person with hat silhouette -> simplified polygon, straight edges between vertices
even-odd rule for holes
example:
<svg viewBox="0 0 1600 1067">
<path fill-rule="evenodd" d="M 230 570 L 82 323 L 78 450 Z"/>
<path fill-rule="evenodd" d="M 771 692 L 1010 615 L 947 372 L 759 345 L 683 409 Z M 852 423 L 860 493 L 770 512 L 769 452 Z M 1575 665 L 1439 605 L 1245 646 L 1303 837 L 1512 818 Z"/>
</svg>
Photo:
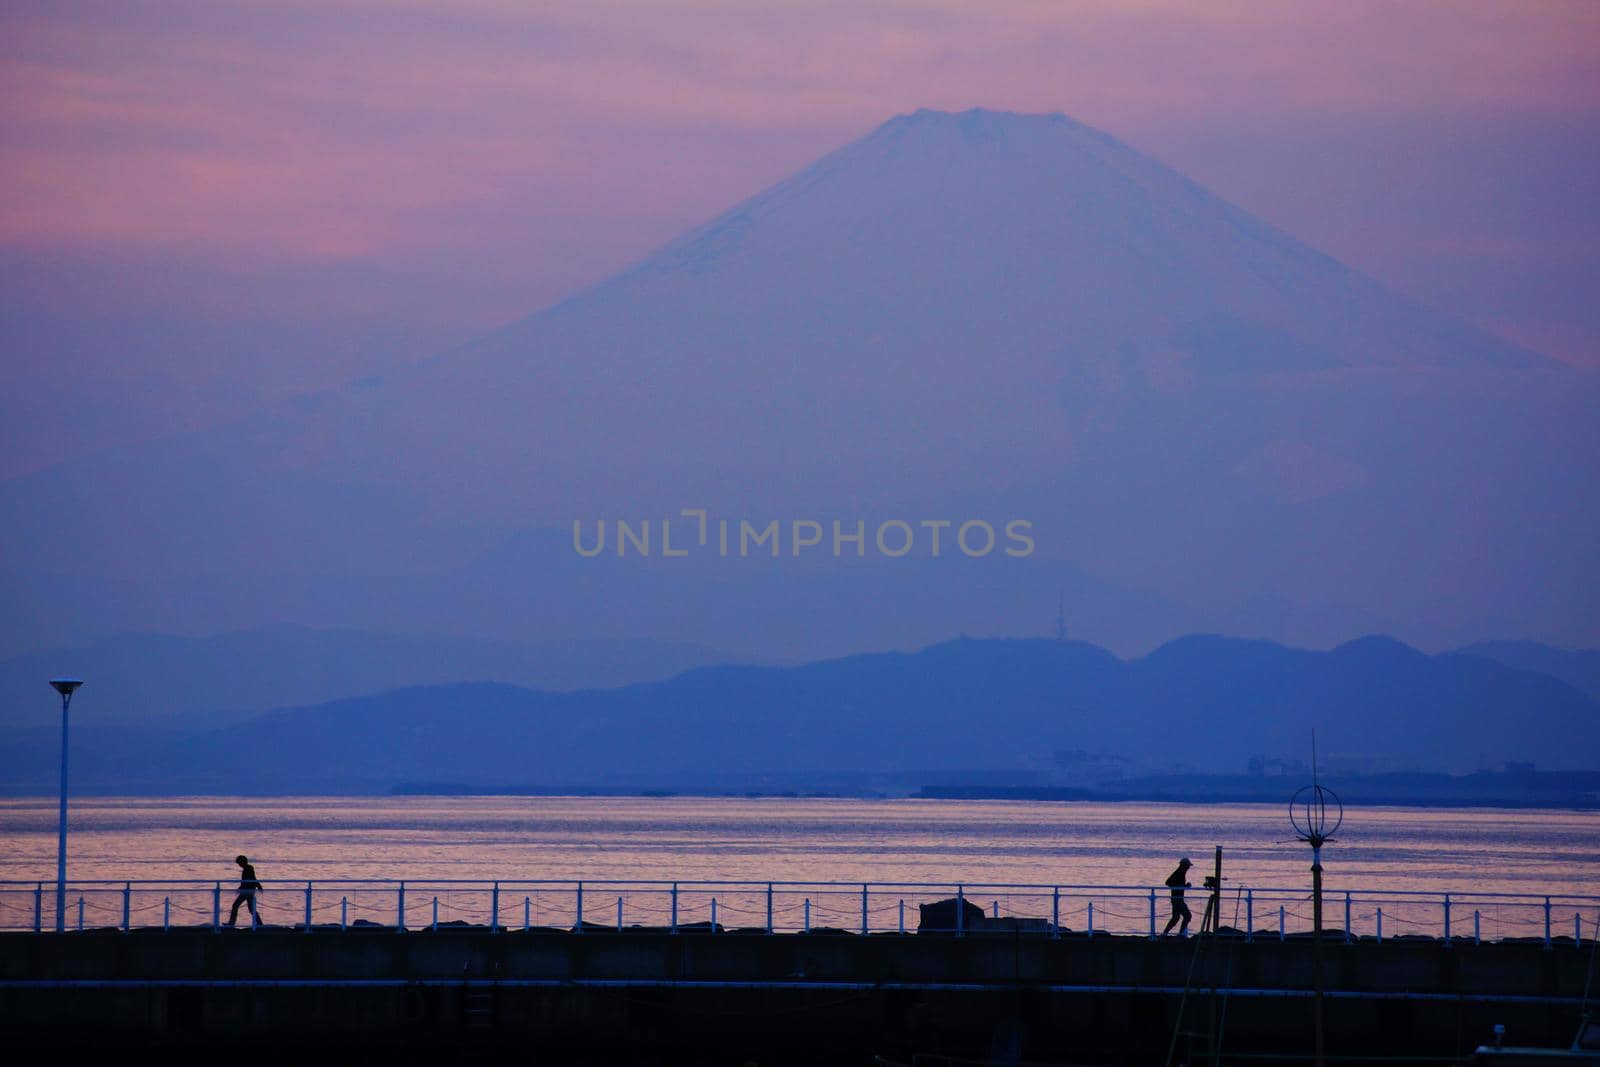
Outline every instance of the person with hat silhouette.
<svg viewBox="0 0 1600 1067">
<path fill-rule="evenodd" d="M 246 856 L 241 854 L 236 857 L 235 862 L 241 869 L 241 879 L 237 895 L 232 905 L 229 921 L 225 924 L 231 928 L 235 927 L 239 910 L 242 904 L 247 904 L 251 915 L 252 927 L 259 925 L 259 918 L 256 902 L 256 894 L 262 887 L 254 868 Z"/>
<path fill-rule="evenodd" d="M 1166 879 L 1165 884 L 1171 891 L 1171 916 L 1162 933 L 1163 937 L 1170 933 L 1173 927 L 1181 921 L 1179 936 L 1184 938 L 1192 916 L 1184 901 L 1184 891 L 1191 886 L 1187 879 L 1187 871 L 1193 864 L 1189 858 L 1183 857 L 1173 873 Z"/>
</svg>

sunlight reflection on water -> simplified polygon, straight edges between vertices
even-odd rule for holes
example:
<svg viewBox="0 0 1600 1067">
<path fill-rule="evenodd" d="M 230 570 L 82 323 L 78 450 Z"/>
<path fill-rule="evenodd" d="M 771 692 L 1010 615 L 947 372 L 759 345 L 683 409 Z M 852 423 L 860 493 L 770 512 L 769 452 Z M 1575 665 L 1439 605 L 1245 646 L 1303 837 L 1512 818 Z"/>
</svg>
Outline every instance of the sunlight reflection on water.
<svg viewBox="0 0 1600 1067">
<path fill-rule="evenodd" d="M 1307 878 L 1308 850 L 1294 841 L 1283 806 L 801 799 L 406 797 L 402 798 L 88 798 L 73 802 L 69 862 L 73 879 L 231 878 L 235 853 L 249 853 L 267 879 L 382 878 L 795 880 L 1146 885 L 1163 879 L 1180 854 L 1209 869 L 1212 846 L 1222 844 L 1228 879 L 1240 885 L 1296 886 Z M 1592 893 L 1599 873 L 1600 813 L 1541 810 L 1354 808 L 1325 856 L 1329 885 L 1437 891 Z M 54 879 L 56 813 L 53 799 L 0 799 L 0 879 Z"/>
</svg>

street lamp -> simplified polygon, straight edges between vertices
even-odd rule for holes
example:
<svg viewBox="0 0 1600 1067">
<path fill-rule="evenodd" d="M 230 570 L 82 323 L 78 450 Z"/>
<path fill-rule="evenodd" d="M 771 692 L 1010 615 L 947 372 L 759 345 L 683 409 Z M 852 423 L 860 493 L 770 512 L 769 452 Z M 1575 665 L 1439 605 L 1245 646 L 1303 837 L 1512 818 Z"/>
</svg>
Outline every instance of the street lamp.
<svg viewBox="0 0 1600 1067">
<path fill-rule="evenodd" d="M 1315 750 L 1313 746 L 1313 784 L 1298 791 L 1290 802 L 1290 820 L 1298 838 L 1312 848 L 1313 924 L 1314 1033 L 1315 1065 L 1320 1067 L 1324 1064 L 1323 973 L 1322 874 L 1321 847 L 1331 841 L 1343 822 L 1343 804 L 1334 792 L 1318 783 L 1316 777 Z"/>
<path fill-rule="evenodd" d="M 60 694 L 62 701 L 62 725 L 58 854 L 58 869 L 56 903 L 56 932 L 65 932 L 66 897 L 67 786 L 68 778 L 68 710 L 73 693 L 83 684 L 81 680 L 72 678 L 57 678 L 50 681 L 50 685 Z"/>
</svg>

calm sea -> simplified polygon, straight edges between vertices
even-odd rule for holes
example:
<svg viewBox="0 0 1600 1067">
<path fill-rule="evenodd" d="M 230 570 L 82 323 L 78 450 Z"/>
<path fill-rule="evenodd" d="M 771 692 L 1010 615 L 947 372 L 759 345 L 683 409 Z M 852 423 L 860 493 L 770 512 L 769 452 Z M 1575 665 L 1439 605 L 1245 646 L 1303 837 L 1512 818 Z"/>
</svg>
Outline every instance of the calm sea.
<svg viewBox="0 0 1600 1067">
<path fill-rule="evenodd" d="M 235 854 L 249 853 L 263 879 L 393 878 L 750 880 L 1151 885 L 1160 882 L 1184 854 L 1209 871 L 1213 846 L 1223 846 L 1225 874 L 1236 886 L 1300 886 L 1308 879 L 1309 849 L 1293 840 L 1285 806 L 973 802 L 910 800 L 630 798 L 86 798 L 71 805 L 70 873 L 73 879 L 231 879 Z M 1600 813 L 1548 810 L 1354 808 L 1324 857 L 1329 886 L 1458 892 L 1600 893 Z M 2 799 L 0 803 L 0 880 L 54 879 L 56 814 L 54 799 Z"/>
</svg>

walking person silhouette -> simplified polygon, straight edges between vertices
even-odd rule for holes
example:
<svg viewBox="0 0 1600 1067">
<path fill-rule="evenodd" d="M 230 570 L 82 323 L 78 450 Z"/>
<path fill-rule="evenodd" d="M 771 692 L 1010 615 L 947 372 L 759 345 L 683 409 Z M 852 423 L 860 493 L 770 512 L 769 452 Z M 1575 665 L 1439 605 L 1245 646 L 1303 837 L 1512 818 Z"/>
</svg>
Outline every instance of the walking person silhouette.
<svg viewBox="0 0 1600 1067">
<path fill-rule="evenodd" d="M 1185 937 L 1192 916 L 1184 901 L 1184 891 L 1191 886 L 1187 879 L 1187 871 L 1193 865 L 1188 857 L 1183 857 L 1178 866 L 1164 883 L 1171 889 L 1171 916 L 1161 935 L 1165 937 L 1180 920 L 1179 937 Z"/>
<path fill-rule="evenodd" d="M 247 904 L 250 912 L 252 927 L 259 926 L 259 916 L 257 911 L 256 894 L 262 887 L 254 868 L 244 854 L 236 856 L 235 862 L 241 869 L 241 879 L 236 898 L 233 902 L 227 926 L 231 928 L 235 927 L 241 904 Z"/>
</svg>

